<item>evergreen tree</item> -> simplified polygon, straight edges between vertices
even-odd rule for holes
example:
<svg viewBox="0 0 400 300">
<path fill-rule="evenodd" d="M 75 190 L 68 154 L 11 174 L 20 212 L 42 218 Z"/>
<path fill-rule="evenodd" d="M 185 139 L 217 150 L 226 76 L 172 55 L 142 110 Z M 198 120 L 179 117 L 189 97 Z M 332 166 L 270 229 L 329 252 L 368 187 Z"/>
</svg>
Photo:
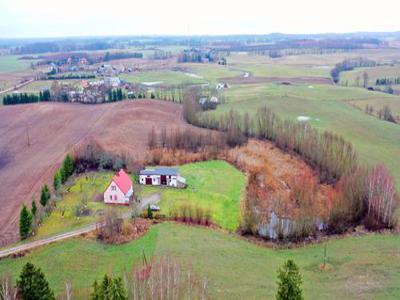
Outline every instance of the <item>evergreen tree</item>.
<svg viewBox="0 0 400 300">
<path fill-rule="evenodd" d="M 50 191 L 46 183 L 42 188 L 41 190 L 41 194 L 40 201 L 41 205 L 44 207 L 47 205 L 48 201 L 49 200 L 51 196 Z"/>
<path fill-rule="evenodd" d="M 67 179 L 73 174 L 74 168 L 74 163 L 72 158 L 70 154 L 67 154 L 67 155 L 64 160 L 63 167 L 65 171 L 66 179 Z"/>
<path fill-rule="evenodd" d="M 37 210 L 36 202 L 34 198 L 32 199 L 31 208 L 31 213 L 33 218 L 37 217 L 36 216 Z"/>
<path fill-rule="evenodd" d="M 302 278 L 297 265 L 293 261 L 289 259 L 284 265 L 283 267 L 278 270 L 278 291 L 276 295 L 276 300 L 300 300 L 304 299 L 302 295 L 301 285 L 302 283 Z"/>
<path fill-rule="evenodd" d="M 66 175 L 66 171 L 64 167 L 65 166 L 61 166 L 60 171 L 59 169 L 61 183 L 65 183 L 68 178 L 67 173 Z"/>
<path fill-rule="evenodd" d="M 53 188 L 55 192 L 58 192 L 61 186 L 61 179 L 60 172 L 56 172 L 54 175 L 53 180 Z"/>
<path fill-rule="evenodd" d="M 19 228 L 21 241 L 27 238 L 28 237 L 31 230 L 32 220 L 32 216 L 25 205 L 23 205 L 23 207 L 20 213 Z"/>
<path fill-rule="evenodd" d="M 40 268 L 37 268 L 32 264 L 28 262 L 23 268 L 20 275 L 19 279 L 17 281 L 17 285 L 21 299 L 26 300 L 50 300 L 55 299 L 53 291 L 51 290 L 43 272 L 42 272 Z"/>
<path fill-rule="evenodd" d="M 150 205 L 148 205 L 147 212 L 147 217 L 151 219 L 153 218 L 153 211 L 151 209 Z"/>
<path fill-rule="evenodd" d="M 119 100 L 119 101 L 123 99 L 123 94 L 121 88 L 118 88 L 117 91 L 117 100 Z"/>
<path fill-rule="evenodd" d="M 93 285 L 93 291 L 89 298 L 92 300 L 107 300 L 111 299 L 116 300 L 124 300 L 128 299 L 127 294 L 122 282 L 122 279 L 119 277 L 113 279 L 111 276 L 105 275 L 101 284 L 102 285 L 98 285 L 96 280 Z"/>
</svg>

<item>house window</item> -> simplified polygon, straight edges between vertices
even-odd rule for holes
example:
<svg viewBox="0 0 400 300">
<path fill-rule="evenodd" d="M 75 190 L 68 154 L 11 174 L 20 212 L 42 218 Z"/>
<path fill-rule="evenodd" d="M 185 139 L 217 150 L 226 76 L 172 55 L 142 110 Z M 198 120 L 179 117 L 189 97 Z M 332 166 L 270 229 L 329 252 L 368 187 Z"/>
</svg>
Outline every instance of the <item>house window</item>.
<svg viewBox="0 0 400 300">
<path fill-rule="evenodd" d="M 112 200 L 112 195 L 110 195 L 110 200 Z"/>
<path fill-rule="evenodd" d="M 116 202 L 117 199 L 117 195 L 114 195 L 114 199 Z"/>
<path fill-rule="evenodd" d="M 114 191 L 116 191 L 116 186 L 111 186 L 111 190 Z"/>
</svg>

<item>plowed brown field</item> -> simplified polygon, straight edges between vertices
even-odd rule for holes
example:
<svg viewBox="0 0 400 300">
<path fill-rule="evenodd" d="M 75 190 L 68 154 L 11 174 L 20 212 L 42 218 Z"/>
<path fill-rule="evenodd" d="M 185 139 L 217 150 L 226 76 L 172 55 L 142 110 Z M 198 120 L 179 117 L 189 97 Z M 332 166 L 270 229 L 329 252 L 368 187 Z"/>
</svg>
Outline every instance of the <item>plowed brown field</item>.
<svg viewBox="0 0 400 300">
<path fill-rule="evenodd" d="M 177 126 L 181 127 L 190 126 L 183 121 L 181 113 L 181 107 L 173 103 L 150 100 L 139 100 L 137 101 L 124 101 L 110 104 L 92 105 L 53 103 L 43 103 L 1 107 L 0 112 L 0 246 L 16 241 L 18 237 L 18 224 L 19 214 L 22 203 L 30 203 L 33 196 L 37 199 L 41 186 L 46 182 L 51 184 L 53 174 L 61 163 L 65 155 L 75 145 L 87 138 L 93 138 L 112 151 L 128 153 L 140 159 L 145 154 L 149 132 L 153 126 L 157 128 Z M 30 145 L 28 147 L 28 135 Z"/>
</svg>

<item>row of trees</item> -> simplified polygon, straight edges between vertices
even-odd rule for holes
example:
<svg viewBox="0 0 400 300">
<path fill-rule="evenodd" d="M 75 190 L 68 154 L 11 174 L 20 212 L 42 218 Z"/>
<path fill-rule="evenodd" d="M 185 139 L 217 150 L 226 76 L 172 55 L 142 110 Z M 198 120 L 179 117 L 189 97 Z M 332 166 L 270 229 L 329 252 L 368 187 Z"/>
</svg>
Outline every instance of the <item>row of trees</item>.
<svg viewBox="0 0 400 300">
<path fill-rule="evenodd" d="M 35 94 L 22 93 L 18 93 L 8 94 L 4 96 L 3 101 L 4 105 L 13 105 L 18 104 L 35 103 L 41 101 L 50 101 L 51 97 L 49 89 L 39 93 L 39 95 Z"/>
<path fill-rule="evenodd" d="M 122 91 L 121 87 L 116 89 L 110 89 L 108 92 L 108 96 L 107 98 L 108 102 L 113 102 L 120 101 L 126 98 L 126 97 Z"/>
<path fill-rule="evenodd" d="M 50 80 L 57 80 L 74 79 L 93 79 L 97 77 L 93 74 L 62 74 L 64 75 L 53 76 L 49 76 L 45 79 Z"/>
<path fill-rule="evenodd" d="M 168 131 L 164 126 L 159 133 L 158 135 L 156 131 L 154 126 L 149 134 L 148 141 L 148 146 L 150 149 L 159 148 L 164 148 L 174 150 L 180 149 L 185 150 L 192 152 L 197 152 L 205 149 L 211 147 L 216 147 L 223 150 L 226 146 L 226 135 L 219 133 L 215 132 L 213 133 L 209 131 L 203 132 L 196 130 L 188 128 L 183 130 L 179 129 L 176 129 Z"/>
<path fill-rule="evenodd" d="M 53 206 L 50 202 L 51 198 L 51 193 L 50 189 L 47 184 L 44 184 L 41 189 L 40 198 L 41 210 L 39 215 L 35 199 L 32 199 L 30 211 L 25 204 L 23 206 L 20 213 L 19 227 L 19 231 L 21 240 L 28 238 L 32 233 L 34 233 L 38 224 L 41 220 L 44 214 L 50 214 L 52 210 Z M 69 153 L 65 158 L 62 165 L 58 171 L 54 174 L 53 181 L 53 185 L 54 191 L 57 195 L 60 189 L 62 184 L 66 182 L 69 177 L 73 174 L 74 170 L 74 163 L 72 158 Z"/>
<path fill-rule="evenodd" d="M 340 78 L 340 73 L 344 71 L 350 71 L 356 69 L 354 68 L 369 67 L 373 67 L 377 65 L 375 61 L 367 59 L 368 58 L 358 57 L 360 58 L 356 58 L 346 59 L 339 63 L 337 63 L 330 73 L 332 78 L 335 83 L 338 83 Z"/>
<path fill-rule="evenodd" d="M 379 86 L 380 85 L 385 85 L 400 84 L 400 77 L 396 77 L 398 78 L 377 78 L 376 81 L 375 85 Z"/>
<path fill-rule="evenodd" d="M 379 119 L 394 123 L 398 123 L 400 120 L 396 120 L 395 116 L 393 116 L 392 112 L 389 106 L 385 105 L 382 109 L 379 109 L 376 113 Z M 366 113 L 370 115 L 373 115 L 374 113 L 374 107 L 371 105 L 366 105 L 365 110 Z M 396 118 L 399 119 L 399 117 Z"/>
</svg>

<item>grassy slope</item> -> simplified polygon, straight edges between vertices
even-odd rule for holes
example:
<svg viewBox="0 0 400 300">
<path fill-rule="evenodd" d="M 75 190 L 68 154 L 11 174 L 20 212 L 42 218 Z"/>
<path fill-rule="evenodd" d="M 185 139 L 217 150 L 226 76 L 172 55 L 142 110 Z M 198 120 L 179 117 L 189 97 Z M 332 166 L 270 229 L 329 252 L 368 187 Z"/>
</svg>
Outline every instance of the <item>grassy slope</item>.
<svg viewBox="0 0 400 300">
<path fill-rule="evenodd" d="M 229 164 L 223 161 L 209 161 L 184 165 L 180 167 L 180 174 L 187 179 L 188 189 L 180 189 L 149 187 L 143 187 L 143 195 L 159 192 L 161 195 L 161 200 L 160 205 L 162 213 L 167 214 L 177 203 L 181 203 L 189 201 L 211 209 L 213 221 L 225 229 L 234 231 L 238 228 L 240 215 L 240 201 L 245 184 L 245 176 L 239 171 Z"/>
<path fill-rule="evenodd" d="M 259 106 L 266 105 L 283 117 L 293 120 L 298 116 L 303 115 L 313 117 L 310 121 L 313 126 L 325 130 L 329 130 L 339 134 L 353 143 L 360 155 L 360 161 L 370 164 L 384 163 L 396 178 L 397 185 L 400 189 L 400 160 L 396 158 L 400 157 L 400 126 L 395 124 L 379 120 L 375 117 L 371 116 L 339 100 L 350 100 L 373 99 L 377 97 L 392 97 L 375 92 L 369 92 L 362 89 L 320 85 L 311 89 L 306 86 L 286 86 L 269 84 L 259 85 L 243 85 L 233 87 L 225 92 L 228 98 L 228 103 L 218 107 L 216 113 L 226 112 L 232 109 L 254 113 Z"/>
<path fill-rule="evenodd" d="M 59 293 L 63 288 L 63 283 L 70 279 L 76 289 L 90 286 L 94 279 L 100 279 L 105 272 L 120 274 L 125 270 L 129 270 L 134 263 L 141 259 L 142 249 L 150 256 L 153 252 L 158 256 L 166 254 L 173 255 L 184 263 L 192 265 L 196 273 L 207 276 L 211 297 L 215 299 L 258 299 L 263 298 L 272 299 L 275 293 L 276 271 L 288 257 L 294 259 L 299 266 L 304 277 L 304 293 L 306 299 L 396 299 L 400 292 L 400 237 L 391 235 L 370 235 L 362 237 L 352 237 L 326 242 L 329 270 L 321 271 L 318 266 L 322 263 L 324 245 L 314 245 L 292 250 L 274 250 L 253 245 L 235 236 L 207 229 L 165 223 L 152 227 L 147 235 L 138 240 L 122 246 L 106 246 L 94 241 L 83 239 L 74 239 L 47 246 L 19 259 L 5 259 L 0 261 L 0 273 L 8 271 L 16 276 L 20 271 L 23 264 L 29 261 L 43 268 L 52 287 Z"/>
<path fill-rule="evenodd" d="M 346 84 L 346 83 L 350 86 L 356 86 L 356 81 L 357 75 L 359 78 L 359 82 L 361 86 L 363 83 L 363 76 L 364 72 L 368 74 L 369 81 L 369 85 L 371 86 L 375 85 L 377 78 L 395 78 L 400 77 L 400 65 L 396 65 L 392 66 L 382 66 L 367 68 L 358 68 L 354 70 L 341 73 L 340 78 L 340 84 Z"/>
<path fill-rule="evenodd" d="M 185 73 L 166 70 L 164 71 L 152 71 L 129 74 L 121 74 L 120 78 L 125 80 L 129 82 L 137 83 L 148 82 L 162 82 L 162 84 L 167 84 L 176 85 L 187 82 L 196 83 L 202 83 L 206 81 L 200 78 L 194 78 L 185 74 Z"/>
<path fill-rule="evenodd" d="M 31 60 L 18 60 L 19 56 L 13 55 L 3 55 L 5 56 L 0 56 L 0 73 L 14 72 L 18 71 L 22 71 L 29 68 L 30 66 Z"/>
</svg>

